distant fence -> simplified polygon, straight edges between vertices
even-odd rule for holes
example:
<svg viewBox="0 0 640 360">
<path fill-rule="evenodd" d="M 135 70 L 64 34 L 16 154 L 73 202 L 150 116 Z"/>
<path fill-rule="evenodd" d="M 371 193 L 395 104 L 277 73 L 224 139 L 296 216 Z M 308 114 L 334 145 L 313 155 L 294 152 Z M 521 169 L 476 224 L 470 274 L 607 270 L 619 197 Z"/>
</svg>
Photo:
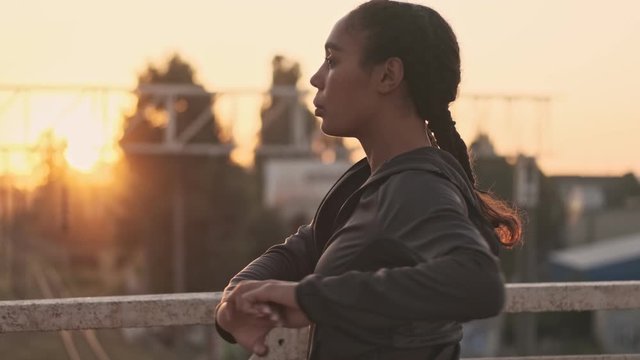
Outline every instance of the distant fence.
<svg viewBox="0 0 640 360">
<path fill-rule="evenodd" d="M 188 293 L 182 294 L 123 296 L 7 301 L 0 301 L 0 332 L 46 331 L 137 327 L 196 325 L 213 323 L 213 309 L 220 300 L 222 293 Z M 640 309 L 640 281 L 618 281 L 610 282 L 550 283 L 508 284 L 505 312 L 510 313 L 537 312 L 554 312 L 629 309 Z M 640 359 L 640 354 L 623 355 L 553 356 L 506 358 L 501 359 Z M 288 353 L 287 359 L 300 358 L 300 339 L 294 344 L 285 341 L 281 353 Z M 291 355 L 292 351 L 299 355 Z M 286 357 L 272 357 L 282 359 Z"/>
</svg>

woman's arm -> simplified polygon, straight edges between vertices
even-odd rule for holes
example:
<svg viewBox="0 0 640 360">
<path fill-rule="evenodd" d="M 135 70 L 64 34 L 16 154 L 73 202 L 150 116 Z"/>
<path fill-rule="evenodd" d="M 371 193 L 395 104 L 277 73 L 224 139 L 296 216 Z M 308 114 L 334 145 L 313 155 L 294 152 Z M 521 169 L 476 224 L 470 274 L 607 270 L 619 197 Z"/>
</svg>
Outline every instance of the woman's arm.
<svg viewBox="0 0 640 360">
<path fill-rule="evenodd" d="M 287 238 L 283 244 L 276 245 L 268 249 L 264 254 L 257 258 L 231 279 L 224 291 L 222 300 L 215 309 L 215 326 L 222 338 L 232 343 L 236 342 L 233 336 L 221 326 L 218 312 L 226 301 L 228 296 L 235 288 L 240 281 L 249 280 L 265 280 L 272 279 L 298 281 L 313 271 L 317 259 L 311 225 L 305 225 L 300 227 L 296 233 Z M 235 314 L 233 306 L 223 310 Z M 232 318 L 222 319 L 223 323 L 233 322 Z M 243 321 L 237 317 L 237 321 Z"/>
<path fill-rule="evenodd" d="M 502 308 L 504 301 L 504 282 L 497 259 L 490 251 L 486 241 L 470 219 L 463 196 L 451 182 L 435 176 L 414 176 L 400 177 L 385 185 L 380 194 L 378 221 L 380 227 L 377 240 L 371 242 L 359 255 L 367 259 L 382 258 L 402 250 L 417 261 L 410 266 L 383 268 L 376 271 L 351 271 L 336 276 L 308 275 L 295 288 L 292 301 L 291 286 L 280 286 L 276 283 L 264 288 L 261 294 L 254 293 L 247 297 L 253 302 L 272 301 L 281 303 L 287 301 L 290 307 L 299 307 L 312 322 L 337 327 L 356 336 L 374 333 L 384 333 L 411 322 L 464 321 L 496 315 Z"/>
<path fill-rule="evenodd" d="M 324 277 L 317 275 L 310 275 L 297 285 L 296 297 L 300 307 L 313 322 L 328 324 L 341 327 L 352 327 L 348 324 L 369 324 L 374 327 L 382 328 L 412 321 L 465 321 L 497 315 L 502 308 L 504 301 L 504 283 L 495 260 L 474 250 L 456 249 L 450 253 L 432 261 L 421 263 L 414 267 L 388 268 L 373 272 L 362 272 L 354 271 L 332 277 Z"/>
<path fill-rule="evenodd" d="M 297 232 L 286 239 L 284 243 L 272 246 L 263 254 L 248 265 L 231 279 L 224 291 L 227 295 L 240 281 L 249 280 L 266 280 L 270 279 L 296 281 L 313 272 L 318 257 L 314 245 L 311 225 L 304 225 L 299 228 Z"/>
<path fill-rule="evenodd" d="M 438 176 L 424 172 L 411 172 L 392 178 L 379 189 L 377 212 L 378 239 L 374 241 L 359 255 L 369 259 L 373 257 L 385 258 L 386 254 L 401 249 L 418 260 L 410 266 L 385 268 L 372 272 L 351 271 L 337 276 L 324 277 L 316 274 L 308 276 L 300 282 L 296 290 L 297 300 L 311 321 L 352 328 L 352 324 L 369 324 L 373 327 L 384 327 L 409 321 L 464 321 L 496 315 L 502 308 L 504 301 L 504 282 L 497 257 L 492 254 L 486 240 L 469 217 L 468 205 L 459 189 L 449 181 Z"/>
</svg>

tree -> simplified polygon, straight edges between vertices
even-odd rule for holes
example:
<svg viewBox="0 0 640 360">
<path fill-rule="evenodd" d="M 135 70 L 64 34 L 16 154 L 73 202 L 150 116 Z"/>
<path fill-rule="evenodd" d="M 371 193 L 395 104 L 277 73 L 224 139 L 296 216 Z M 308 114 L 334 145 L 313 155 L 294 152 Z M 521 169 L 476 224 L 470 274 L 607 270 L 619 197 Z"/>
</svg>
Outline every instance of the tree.
<svg viewBox="0 0 640 360">
<path fill-rule="evenodd" d="M 297 93 L 298 89 L 297 84 L 301 75 L 299 63 L 291 60 L 281 55 L 275 55 L 272 61 L 272 93 L 263 106 L 261 113 L 262 125 L 260 135 L 261 145 L 294 145 L 294 130 L 295 126 L 294 121 L 301 121 L 303 139 L 309 147 L 309 153 L 304 155 L 313 157 L 322 155 L 324 151 L 333 152 L 333 156 L 346 157 L 346 151 L 341 138 L 327 136 L 320 131 L 315 116 L 303 103 Z M 294 92 L 290 93 L 282 93 L 273 90 L 284 90 L 288 88 Z M 300 118 L 296 117 L 296 111 L 301 111 Z"/>
<path fill-rule="evenodd" d="M 257 195 L 257 183 L 254 176 L 230 160 L 229 156 L 186 155 L 182 154 L 158 155 L 127 153 L 121 167 L 125 183 L 121 191 L 121 206 L 119 212 L 118 230 L 124 261 L 129 262 L 137 256 L 146 259 L 147 279 L 147 292 L 168 292 L 173 290 L 173 217 L 176 189 L 181 189 L 184 225 L 186 291 L 208 291 L 222 288 L 230 276 L 266 246 L 281 239 L 280 224 L 261 205 Z M 166 114 L 165 102 L 156 95 L 139 96 L 134 114 L 125 119 L 125 132 L 121 140 L 122 145 L 138 143 L 158 143 L 162 141 Z M 211 96 L 193 95 L 179 97 L 172 105 L 177 117 L 177 131 L 180 135 L 202 112 L 208 112 L 212 120 L 209 126 L 202 128 L 190 139 L 188 143 L 222 144 L 221 133 L 212 110 L 214 100 Z M 139 76 L 138 85 L 157 84 L 187 84 L 205 91 L 204 87 L 196 81 L 194 68 L 175 54 L 163 69 L 151 65 Z M 250 239 L 251 231 L 257 227 L 268 228 L 269 232 L 260 234 L 261 238 Z"/>
</svg>

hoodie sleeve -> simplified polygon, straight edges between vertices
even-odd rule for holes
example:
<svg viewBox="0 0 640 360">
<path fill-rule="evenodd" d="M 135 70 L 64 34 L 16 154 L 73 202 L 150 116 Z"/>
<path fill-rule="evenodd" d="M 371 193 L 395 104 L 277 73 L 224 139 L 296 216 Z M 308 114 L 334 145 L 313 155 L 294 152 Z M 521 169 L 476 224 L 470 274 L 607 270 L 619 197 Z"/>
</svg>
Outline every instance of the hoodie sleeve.
<svg viewBox="0 0 640 360">
<path fill-rule="evenodd" d="M 447 180 L 428 173 L 407 172 L 393 177 L 378 190 L 377 223 L 372 225 L 378 228 L 376 237 L 359 256 L 386 256 L 380 252 L 404 251 L 414 259 L 413 263 L 403 267 L 382 268 L 376 271 L 352 271 L 336 276 L 309 275 L 302 280 L 296 290 L 296 297 L 302 309 L 312 321 L 349 330 L 356 324 L 373 329 L 387 329 L 411 321 L 462 321 L 493 316 L 499 313 L 504 303 L 504 284 L 497 258 L 492 255 L 485 240 L 469 218 L 464 198 L 455 186 Z"/>
<path fill-rule="evenodd" d="M 248 265 L 230 280 L 229 284 L 225 289 L 225 293 L 231 291 L 238 282 L 245 280 L 264 280 L 273 279 L 291 281 L 298 281 L 308 274 L 312 273 L 317 261 L 317 257 L 313 240 L 311 225 L 305 225 L 300 227 L 296 233 L 288 237 L 284 243 L 272 246 L 263 254 Z"/>
<path fill-rule="evenodd" d="M 312 273 L 317 261 L 317 255 L 315 255 L 315 247 L 313 240 L 311 225 L 305 225 L 300 227 L 296 233 L 288 237 L 284 243 L 273 246 L 258 258 L 253 261 L 231 279 L 224 291 L 222 299 L 215 310 L 216 315 L 220 304 L 225 301 L 227 294 L 231 292 L 240 281 L 247 280 L 266 280 L 273 279 L 291 281 L 298 281 L 308 274 Z M 216 321 L 216 328 L 221 336 L 229 342 L 235 343 L 235 339 L 226 331 L 219 326 Z"/>
</svg>

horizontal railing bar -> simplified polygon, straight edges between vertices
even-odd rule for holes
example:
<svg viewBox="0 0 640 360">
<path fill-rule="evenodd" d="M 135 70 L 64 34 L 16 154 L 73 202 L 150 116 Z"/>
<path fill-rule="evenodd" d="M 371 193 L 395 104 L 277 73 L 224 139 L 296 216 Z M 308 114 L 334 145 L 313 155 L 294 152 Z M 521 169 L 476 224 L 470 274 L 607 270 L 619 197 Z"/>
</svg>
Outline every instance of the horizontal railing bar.
<svg viewBox="0 0 640 360">
<path fill-rule="evenodd" d="M 473 358 L 461 358 L 464 360 L 633 360 L 640 360 L 640 354 L 601 354 L 599 355 L 573 355 L 551 356 L 535 356 L 513 357 L 495 357 Z"/>
<path fill-rule="evenodd" d="M 220 300 L 222 293 L 198 293 L 72 298 L 7 301 L 0 301 L 0 332 L 41 331 L 136 327 L 193 325 L 213 323 L 213 309 Z M 640 281 L 623 281 L 619 282 L 551 283 L 507 284 L 507 301 L 504 311 L 508 313 L 531 312 L 578 311 L 621 309 L 640 309 Z"/>
<path fill-rule="evenodd" d="M 293 86 L 277 86 L 266 90 L 258 87 L 237 87 L 219 88 L 214 91 L 208 90 L 187 84 L 145 84 L 140 87 L 131 86 L 120 84 L 43 84 L 36 83 L 24 84 L 0 83 L 0 92 L 114 92 L 133 93 L 137 91 L 159 95 L 175 94 L 182 95 L 212 95 L 235 94 L 239 95 L 271 93 L 280 95 L 315 94 L 315 88 L 300 88 L 295 92 L 290 90 Z M 528 100 L 543 101 L 550 101 L 558 98 L 558 94 L 524 93 L 472 92 L 462 92 L 456 97 L 472 100 L 485 100 L 500 99 L 508 101 Z"/>
<path fill-rule="evenodd" d="M 122 296 L 49 299 L 36 300 L 4 301 L 0 302 L 0 332 L 42 331 L 114 328 L 192 325 L 213 323 L 213 314 L 214 306 L 220 301 L 221 293 L 186 293 L 177 294 Z"/>
<path fill-rule="evenodd" d="M 608 281 L 606 282 L 584 282 L 562 283 L 513 283 L 507 285 L 507 302 L 504 311 L 509 313 L 534 312 L 579 311 L 626 309 L 640 308 L 640 281 Z"/>
</svg>

